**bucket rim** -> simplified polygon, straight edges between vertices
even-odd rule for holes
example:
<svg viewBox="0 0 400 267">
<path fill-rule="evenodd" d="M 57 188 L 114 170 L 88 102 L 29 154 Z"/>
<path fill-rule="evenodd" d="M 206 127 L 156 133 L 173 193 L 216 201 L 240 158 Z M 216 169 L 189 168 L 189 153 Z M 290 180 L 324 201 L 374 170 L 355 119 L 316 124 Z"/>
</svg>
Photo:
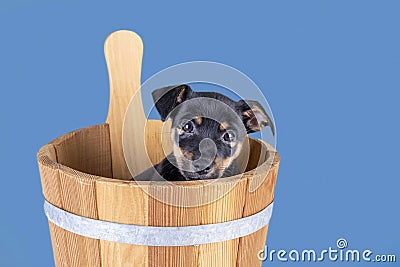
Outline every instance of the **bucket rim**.
<svg viewBox="0 0 400 267">
<path fill-rule="evenodd" d="M 257 171 L 259 176 L 262 173 L 266 173 L 278 167 L 280 162 L 280 156 L 276 149 L 266 142 L 262 140 L 249 137 L 248 138 L 258 143 L 262 146 L 267 149 L 268 153 L 272 153 L 274 156 L 270 156 L 257 167 L 240 174 L 233 176 L 215 179 L 194 180 L 188 181 L 143 181 L 125 180 L 117 178 L 107 177 L 97 175 L 84 172 L 62 164 L 51 159 L 50 155 L 51 151 L 55 151 L 55 146 L 60 143 L 72 137 L 78 132 L 108 125 L 107 123 L 103 123 L 73 130 L 54 139 L 41 147 L 37 153 L 37 159 L 39 164 L 59 170 L 69 174 L 82 181 L 86 179 L 91 182 L 94 180 L 104 182 L 116 184 L 132 186 L 150 186 L 170 187 L 171 183 L 176 186 L 181 187 L 193 187 L 198 186 L 202 187 L 206 185 L 213 184 L 226 184 L 234 182 L 238 182 L 238 176 L 241 176 L 239 181 L 246 181 L 251 179 Z"/>
</svg>

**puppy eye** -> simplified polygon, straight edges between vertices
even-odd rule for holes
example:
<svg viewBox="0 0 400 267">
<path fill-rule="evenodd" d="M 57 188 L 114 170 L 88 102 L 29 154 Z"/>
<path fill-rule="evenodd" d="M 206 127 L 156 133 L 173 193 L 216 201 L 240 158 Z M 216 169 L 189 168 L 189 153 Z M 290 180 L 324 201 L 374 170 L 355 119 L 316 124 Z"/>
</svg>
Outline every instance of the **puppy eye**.
<svg viewBox="0 0 400 267">
<path fill-rule="evenodd" d="M 187 121 L 189 122 L 186 122 L 182 128 L 186 133 L 192 133 L 193 131 L 194 126 L 193 125 L 192 121 Z"/>
<path fill-rule="evenodd" d="M 228 131 L 224 133 L 222 137 L 225 142 L 232 142 L 236 140 L 236 136 L 234 132 L 232 131 Z"/>
</svg>

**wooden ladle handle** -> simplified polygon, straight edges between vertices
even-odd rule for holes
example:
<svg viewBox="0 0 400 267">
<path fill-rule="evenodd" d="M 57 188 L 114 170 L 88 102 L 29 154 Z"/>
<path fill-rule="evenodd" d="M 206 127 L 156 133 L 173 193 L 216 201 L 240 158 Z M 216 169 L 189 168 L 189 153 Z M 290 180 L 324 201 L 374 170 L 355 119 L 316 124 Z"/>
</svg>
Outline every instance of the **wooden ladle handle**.
<svg viewBox="0 0 400 267">
<path fill-rule="evenodd" d="M 113 178 L 128 179 L 132 176 L 127 167 L 124 156 L 122 142 L 122 131 L 125 114 L 133 96 L 136 94 L 134 111 L 135 124 L 144 125 L 145 119 L 140 92 L 140 81 L 143 50 L 143 44 L 141 39 L 136 33 L 125 30 L 120 30 L 109 35 L 104 44 L 104 51 L 108 69 L 110 85 L 110 100 L 108 114 L 106 122 L 109 126 L 111 147 Z M 143 127 L 131 127 L 134 132 L 136 128 L 141 133 L 137 135 L 133 132 L 132 138 L 142 136 Z"/>
</svg>

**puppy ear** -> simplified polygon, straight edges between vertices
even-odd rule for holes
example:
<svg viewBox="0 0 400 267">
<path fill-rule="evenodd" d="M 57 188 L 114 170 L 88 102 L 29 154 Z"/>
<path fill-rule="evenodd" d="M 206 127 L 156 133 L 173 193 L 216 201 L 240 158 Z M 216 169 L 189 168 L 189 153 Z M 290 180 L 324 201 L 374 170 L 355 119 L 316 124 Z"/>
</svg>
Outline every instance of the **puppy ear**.
<svg viewBox="0 0 400 267">
<path fill-rule="evenodd" d="M 256 132 L 261 130 L 268 125 L 271 129 L 273 135 L 275 135 L 275 128 L 272 121 L 259 102 L 251 100 L 241 100 L 237 102 L 239 112 L 242 116 L 242 120 L 246 129 L 248 133 Z"/>
<path fill-rule="evenodd" d="M 188 98 L 192 92 L 191 88 L 185 84 L 180 85 L 170 86 L 154 90 L 152 93 L 153 100 L 155 104 L 156 108 L 160 115 L 162 121 L 165 121 L 172 110 Z"/>
</svg>

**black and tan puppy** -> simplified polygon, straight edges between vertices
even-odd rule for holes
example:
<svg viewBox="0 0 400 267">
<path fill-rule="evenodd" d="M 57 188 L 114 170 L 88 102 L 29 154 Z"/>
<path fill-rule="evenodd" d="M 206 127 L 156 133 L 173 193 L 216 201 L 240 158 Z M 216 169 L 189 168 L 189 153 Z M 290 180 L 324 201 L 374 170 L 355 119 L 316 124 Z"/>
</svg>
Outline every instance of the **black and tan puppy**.
<svg viewBox="0 0 400 267">
<path fill-rule="evenodd" d="M 152 92 L 156 108 L 161 116 L 162 121 L 172 118 L 171 139 L 174 151 L 158 164 L 135 177 L 134 180 L 182 180 L 212 179 L 235 175 L 240 172 L 237 166 L 236 159 L 241 152 L 243 141 L 247 133 L 259 131 L 266 126 L 270 126 L 274 135 L 274 127 L 266 112 L 258 102 L 246 100 L 235 101 L 221 94 L 213 92 L 194 92 L 187 84 L 162 88 Z"/>
</svg>

